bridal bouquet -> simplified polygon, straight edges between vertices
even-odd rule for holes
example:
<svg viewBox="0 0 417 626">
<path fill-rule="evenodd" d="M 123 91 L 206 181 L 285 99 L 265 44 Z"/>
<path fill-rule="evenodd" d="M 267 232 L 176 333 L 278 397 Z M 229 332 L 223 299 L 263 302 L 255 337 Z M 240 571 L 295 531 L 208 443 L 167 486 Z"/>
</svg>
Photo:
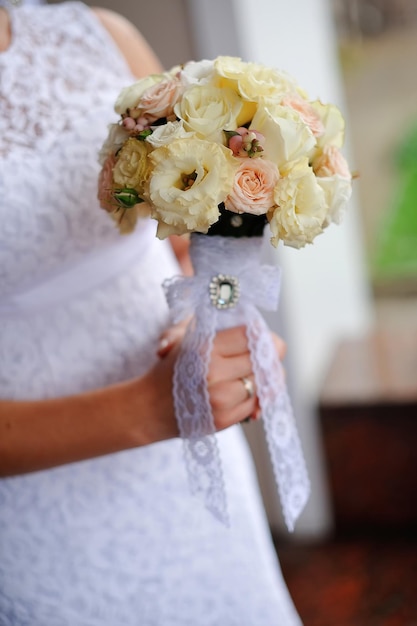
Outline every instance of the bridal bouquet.
<svg viewBox="0 0 417 626">
<path fill-rule="evenodd" d="M 332 222 L 339 222 L 351 193 L 351 172 L 341 152 L 344 138 L 344 120 L 337 106 L 310 99 L 293 78 L 278 70 L 232 57 L 219 57 L 212 61 L 191 62 L 163 73 L 146 77 L 123 89 L 114 106 L 121 119 L 110 126 L 108 137 L 100 153 L 99 201 L 124 234 L 134 229 L 137 218 L 149 216 L 157 221 L 157 237 L 191 233 L 190 253 L 196 275 L 190 278 L 176 277 L 163 285 L 175 320 L 192 316 L 174 372 L 174 397 L 179 427 L 185 442 L 187 467 L 194 490 L 202 494 L 206 504 L 221 520 L 227 516 L 221 469 L 205 378 L 214 334 L 219 328 L 246 323 L 257 392 L 269 449 L 287 525 L 291 530 L 308 497 L 309 481 L 281 367 L 268 330 L 258 308 L 276 310 L 279 291 L 279 268 L 260 265 L 260 245 L 265 227 L 269 225 L 271 242 L 299 248 L 311 242 Z"/>
</svg>

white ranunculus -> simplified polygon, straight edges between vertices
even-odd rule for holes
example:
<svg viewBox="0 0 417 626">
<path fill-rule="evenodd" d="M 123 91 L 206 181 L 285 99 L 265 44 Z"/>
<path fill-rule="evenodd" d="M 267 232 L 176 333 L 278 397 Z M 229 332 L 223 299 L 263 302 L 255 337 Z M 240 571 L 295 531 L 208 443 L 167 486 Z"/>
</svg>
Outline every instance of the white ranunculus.
<svg viewBox="0 0 417 626">
<path fill-rule="evenodd" d="M 263 101 L 259 106 L 249 128 L 260 132 L 265 138 L 263 155 L 282 169 L 290 162 L 295 161 L 309 154 L 315 145 L 316 140 L 310 128 L 302 119 L 298 112 L 289 107 L 285 107 L 275 103 Z"/>
</svg>

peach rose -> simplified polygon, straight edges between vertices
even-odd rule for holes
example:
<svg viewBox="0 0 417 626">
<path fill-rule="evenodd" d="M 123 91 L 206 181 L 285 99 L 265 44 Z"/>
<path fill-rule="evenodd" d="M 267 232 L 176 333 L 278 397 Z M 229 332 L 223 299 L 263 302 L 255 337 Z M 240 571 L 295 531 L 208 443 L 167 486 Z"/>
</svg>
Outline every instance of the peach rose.
<svg viewBox="0 0 417 626">
<path fill-rule="evenodd" d="M 148 120 L 153 121 L 165 117 L 170 117 L 173 113 L 173 108 L 178 99 L 182 86 L 178 79 L 175 78 L 162 81 L 148 88 L 138 102 L 137 108 L 141 110 Z"/>
<path fill-rule="evenodd" d="M 266 214 L 274 205 L 274 188 L 279 177 L 279 172 L 277 166 L 270 161 L 260 158 L 255 159 L 245 159 L 240 165 L 236 172 L 232 190 L 226 199 L 225 205 L 228 210 L 238 213 L 250 213 L 256 215 Z"/>
<path fill-rule="evenodd" d="M 290 107 L 299 113 L 302 119 L 310 129 L 315 137 L 319 137 L 323 135 L 325 130 L 324 125 L 319 115 L 310 103 L 297 94 L 292 93 L 285 96 L 282 101 L 282 105 Z"/>
<path fill-rule="evenodd" d="M 109 155 L 105 160 L 99 175 L 98 184 L 98 192 L 97 196 L 101 207 L 108 212 L 112 213 L 117 208 L 117 204 L 114 199 L 113 194 L 113 169 L 117 160 L 114 155 Z"/>
<path fill-rule="evenodd" d="M 346 160 L 338 148 L 333 145 L 328 145 L 323 148 L 322 153 L 315 157 L 313 161 L 313 169 L 317 177 L 330 177 L 334 175 L 338 175 L 349 180 L 351 179 L 351 174 Z"/>
</svg>

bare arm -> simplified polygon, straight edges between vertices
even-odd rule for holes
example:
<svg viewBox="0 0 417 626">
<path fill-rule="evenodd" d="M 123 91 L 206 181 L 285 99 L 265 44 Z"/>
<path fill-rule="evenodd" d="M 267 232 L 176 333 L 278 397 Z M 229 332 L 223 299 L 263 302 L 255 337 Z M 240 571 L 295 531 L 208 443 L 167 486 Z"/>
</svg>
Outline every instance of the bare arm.
<svg viewBox="0 0 417 626">
<path fill-rule="evenodd" d="M 177 436 L 177 428 L 173 411 L 171 389 L 172 367 L 175 354 L 160 363 L 143 377 L 79 395 L 36 401 L 0 401 L 0 476 L 19 474 L 73 462 L 159 441 Z"/>
<path fill-rule="evenodd" d="M 95 6 L 92 10 L 104 27 L 109 33 L 125 58 L 134 76 L 140 78 L 153 73 L 161 73 L 163 70 L 161 63 L 149 45 L 139 31 L 124 17 L 110 10 L 96 7 Z"/>
<path fill-rule="evenodd" d="M 173 367 L 184 332 L 184 326 L 170 328 L 164 337 L 169 341 L 159 349 L 160 358 L 156 365 L 143 377 L 87 393 L 61 398 L 36 401 L 0 401 L 0 477 L 30 472 L 99 456 L 176 437 L 178 433 L 173 404 L 172 389 Z M 215 338 L 209 367 L 207 380 L 215 427 L 220 430 L 239 422 L 249 416 L 257 417 L 257 396 L 248 398 L 241 377 L 247 377 L 253 381 L 252 367 L 244 327 L 237 327 L 219 332 Z M 283 342 L 277 339 L 277 350 L 282 357 L 285 349 Z"/>
</svg>

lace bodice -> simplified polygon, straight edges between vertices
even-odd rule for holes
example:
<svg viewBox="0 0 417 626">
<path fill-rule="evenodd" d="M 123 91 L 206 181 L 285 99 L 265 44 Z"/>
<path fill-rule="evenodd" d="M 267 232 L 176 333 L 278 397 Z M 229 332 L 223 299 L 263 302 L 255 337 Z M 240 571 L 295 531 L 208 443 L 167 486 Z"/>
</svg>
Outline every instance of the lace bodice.
<svg viewBox="0 0 417 626">
<path fill-rule="evenodd" d="M 113 102 L 121 88 L 132 81 L 131 73 L 110 37 L 90 10 L 80 2 L 64 2 L 58 12 L 54 6 L 24 7 L 11 10 L 12 41 L 8 50 L 0 55 L 0 193 L 2 212 L 0 220 L 0 294 L 21 290 L 100 247 L 106 246 L 119 237 L 107 215 L 97 209 L 96 182 L 98 169 L 97 152 L 107 133 L 107 125 L 115 120 L 109 103 Z M 91 72 L 90 67 L 105 67 L 107 71 Z M 38 180 L 48 180 L 46 185 L 39 185 Z"/>
</svg>

